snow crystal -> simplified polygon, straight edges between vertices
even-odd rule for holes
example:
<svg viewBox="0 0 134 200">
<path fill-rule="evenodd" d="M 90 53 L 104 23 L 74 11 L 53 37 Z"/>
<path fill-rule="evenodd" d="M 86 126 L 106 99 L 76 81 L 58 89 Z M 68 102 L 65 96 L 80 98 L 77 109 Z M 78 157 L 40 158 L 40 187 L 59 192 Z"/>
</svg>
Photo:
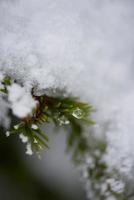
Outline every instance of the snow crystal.
<svg viewBox="0 0 134 200">
<path fill-rule="evenodd" d="M 65 125 L 67 125 L 71 122 L 64 116 L 60 116 L 62 117 L 58 117 L 58 121 L 60 126 Z"/>
<path fill-rule="evenodd" d="M 133 148 L 134 144 L 134 108 L 133 104 L 134 100 L 134 91 L 133 87 L 134 83 L 134 58 L 133 54 L 134 44 L 134 0 L 100 0 L 70 0 L 72 1 L 60 0 L 51 1 L 49 0 L 28 0 L 16 0 L 14 1 L 0 1 L 0 71 L 9 75 L 15 78 L 27 88 L 36 87 L 43 92 L 57 88 L 64 89 L 68 92 L 90 102 L 97 109 L 93 116 L 98 125 L 94 127 L 94 133 L 101 136 L 105 135 L 109 145 L 107 151 L 106 162 L 114 168 L 115 167 L 129 174 L 134 162 Z M 14 85 L 9 88 L 10 95 L 9 99 L 12 105 L 13 113 L 20 117 L 23 117 L 30 113 L 35 104 L 29 93 L 26 93 L 24 88 Z M 0 111 L 3 109 L 0 101 Z"/>
<path fill-rule="evenodd" d="M 77 108 L 78 109 L 74 110 L 72 114 L 75 118 L 80 119 L 82 118 L 84 114 L 81 109 Z"/>
</svg>

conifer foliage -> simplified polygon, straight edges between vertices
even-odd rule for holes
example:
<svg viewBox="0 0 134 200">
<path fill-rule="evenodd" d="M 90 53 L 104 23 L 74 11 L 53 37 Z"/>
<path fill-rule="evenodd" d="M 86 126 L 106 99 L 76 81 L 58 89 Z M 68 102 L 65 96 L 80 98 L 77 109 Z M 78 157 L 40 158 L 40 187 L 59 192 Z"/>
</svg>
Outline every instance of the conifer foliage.
<svg viewBox="0 0 134 200">
<path fill-rule="evenodd" d="M 49 96 L 45 94 L 37 95 L 34 87 L 29 91 L 25 91 L 23 85 L 17 83 L 17 81 L 5 76 L 1 83 L 1 94 L 4 99 L 10 106 L 13 115 L 17 116 L 19 122 L 10 129 L 6 131 L 6 137 L 13 135 L 19 136 L 23 143 L 26 143 L 26 154 L 30 155 L 35 154 L 40 158 L 41 156 L 41 150 L 45 149 L 49 149 L 49 133 L 45 133 L 42 129 L 42 125 L 49 123 L 53 123 L 57 127 L 65 127 L 67 134 L 67 147 L 68 151 L 72 154 L 72 158 L 74 162 L 80 170 L 82 174 L 82 180 L 84 180 L 85 186 L 87 189 L 87 195 L 89 199 L 105 200 L 109 200 L 109 196 L 110 197 L 116 200 L 126 200 L 127 198 L 126 192 L 127 188 L 125 181 L 125 177 L 122 177 L 117 170 L 108 171 L 108 167 L 104 159 L 107 149 L 107 142 L 98 139 L 90 132 L 90 140 L 86 136 L 86 127 L 95 125 L 95 122 L 91 118 L 91 113 L 96 111 L 90 104 L 81 102 L 76 98 L 72 97 L 56 96 Z M 27 103 L 31 103 L 32 101 L 33 105 L 31 108 L 31 111 L 27 110 Z M 17 109 L 22 114 L 16 113 L 16 106 L 13 106 L 15 102 L 18 104 Z M 13 93 L 17 91 L 17 95 Z M 21 109 L 22 106 L 23 112 Z M 24 97 L 28 97 L 25 99 Z"/>
</svg>

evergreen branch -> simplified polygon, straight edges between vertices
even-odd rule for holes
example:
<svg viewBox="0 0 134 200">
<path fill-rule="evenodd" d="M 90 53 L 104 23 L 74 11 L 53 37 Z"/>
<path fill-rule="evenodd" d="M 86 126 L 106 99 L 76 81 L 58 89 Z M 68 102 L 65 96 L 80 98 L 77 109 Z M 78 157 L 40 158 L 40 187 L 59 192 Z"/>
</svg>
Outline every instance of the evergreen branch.
<svg viewBox="0 0 134 200">
<path fill-rule="evenodd" d="M 84 174 L 83 177 L 86 181 L 86 188 L 88 185 L 88 190 L 90 190 L 89 199 L 103 200 L 107 200 L 108 196 L 112 196 L 116 200 L 128 200 L 125 193 L 126 189 L 126 185 L 124 179 L 120 175 L 117 170 L 113 170 L 113 171 L 109 173 L 107 164 L 104 162 L 103 157 L 106 153 L 107 148 L 107 144 L 104 140 L 103 142 L 98 140 L 90 133 L 90 142 L 84 135 L 84 127 L 88 125 L 89 126 L 93 125 L 96 123 L 91 119 L 90 114 L 95 110 L 90 104 L 81 102 L 77 98 L 69 97 L 52 97 L 45 95 L 37 96 L 34 92 L 34 87 L 31 92 L 33 98 L 36 100 L 37 104 L 31 115 L 26 116 L 25 118 L 19 119 L 20 123 L 14 126 L 11 131 L 7 131 L 7 137 L 11 134 L 19 135 L 20 139 L 27 144 L 26 149 L 26 153 L 31 155 L 34 151 L 40 158 L 40 153 L 43 148 L 49 148 L 48 141 L 49 143 L 49 139 L 46 133 L 42 132 L 40 126 L 48 123 L 52 122 L 58 127 L 63 127 L 68 130 L 67 141 L 67 150 L 71 152 L 72 158 L 76 165 L 81 166 L 82 170 Z M 8 97 L 8 87 L 13 81 L 7 76 L 2 83 L 3 87 L 0 91 L 5 93 Z M 122 187 L 117 191 L 112 188 L 111 180 L 116 182 L 122 184 Z"/>
</svg>

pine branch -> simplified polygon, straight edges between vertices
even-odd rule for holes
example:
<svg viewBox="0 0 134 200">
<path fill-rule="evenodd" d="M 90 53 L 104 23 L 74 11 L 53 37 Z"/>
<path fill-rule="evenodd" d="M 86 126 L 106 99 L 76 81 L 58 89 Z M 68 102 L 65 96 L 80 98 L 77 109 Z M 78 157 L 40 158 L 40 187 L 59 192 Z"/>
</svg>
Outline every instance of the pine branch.
<svg viewBox="0 0 134 200">
<path fill-rule="evenodd" d="M 90 114 L 93 110 L 93 107 L 89 104 L 78 101 L 78 98 L 74 98 L 70 97 L 66 98 L 62 97 L 50 97 L 46 95 L 38 96 L 34 94 L 34 87 L 31 92 L 32 96 L 36 100 L 37 104 L 36 108 L 33 111 L 31 115 L 29 115 L 22 119 L 18 119 L 20 120 L 19 124 L 15 125 L 11 131 L 7 131 L 6 135 L 14 134 L 19 135 L 19 136 L 22 140 L 22 142 L 27 143 L 28 148 L 29 146 L 29 152 L 27 149 L 27 153 L 32 154 L 32 150 L 38 155 L 40 155 L 40 151 L 41 151 L 43 147 L 48 148 L 49 148 L 49 143 L 48 145 L 49 139 L 47 135 L 48 134 L 43 133 L 40 127 L 42 125 L 52 122 L 58 127 L 64 126 L 68 126 L 72 129 L 72 133 L 76 138 L 74 139 L 77 139 L 77 135 L 79 131 L 80 130 L 75 130 L 77 125 L 80 126 L 79 122 L 80 123 L 91 125 L 95 123 L 90 119 Z M 3 92 L 8 95 L 8 86 L 14 81 L 7 77 L 2 81 L 3 87 L 0 92 Z M 82 145 L 82 142 L 79 141 L 78 148 L 81 152 Z M 81 139 L 80 137 L 79 140 Z"/>
<path fill-rule="evenodd" d="M 41 150 L 44 148 L 49 148 L 49 139 L 46 133 L 42 132 L 40 127 L 45 124 L 50 123 L 54 123 L 56 127 L 64 127 L 67 131 L 67 150 L 72 153 L 72 158 L 75 164 L 81 167 L 81 170 L 83 174 L 83 178 L 86 182 L 86 186 L 90 192 L 88 195 L 89 199 L 103 200 L 107 200 L 109 195 L 116 200 L 127 200 L 126 191 L 127 190 L 124 177 L 122 177 L 116 169 L 111 172 L 108 171 L 108 167 L 103 158 L 106 153 L 107 149 L 107 145 L 106 141 L 100 141 L 95 138 L 91 133 L 90 136 L 90 141 L 85 137 L 84 132 L 85 126 L 91 126 L 96 123 L 91 119 L 91 113 L 95 110 L 90 104 L 81 102 L 77 98 L 71 97 L 52 97 L 45 95 L 37 96 L 34 92 L 34 86 L 31 91 L 31 95 L 37 103 L 36 109 L 33 109 L 32 114 L 27 116 L 23 118 L 18 119 L 19 123 L 14 126 L 11 131 L 7 131 L 6 134 L 7 136 L 12 135 L 18 135 L 24 144 L 26 142 L 26 153 L 30 155 L 34 153 L 40 157 Z M 6 77 L 2 83 L 3 86 L 0 90 L 3 93 L 8 96 L 8 88 L 14 81 L 10 77 Z M 121 186 L 117 192 L 112 186 L 112 181 Z"/>
</svg>

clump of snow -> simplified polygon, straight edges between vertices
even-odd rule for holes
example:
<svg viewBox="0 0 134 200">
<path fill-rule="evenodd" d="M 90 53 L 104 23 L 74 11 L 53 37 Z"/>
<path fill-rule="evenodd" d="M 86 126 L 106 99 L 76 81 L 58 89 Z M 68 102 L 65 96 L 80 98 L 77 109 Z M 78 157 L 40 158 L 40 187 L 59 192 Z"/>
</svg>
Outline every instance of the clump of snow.
<svg viewBox="0 0 134 200">
<path fill-rule="evenodd" d="M 134 58 L 133 54 L 134 44 L 134 0 L 89 0 L 70 0 L 72 1 L 60 0 L 51 1 L 49 0 L 28 0 L 17 0 L 13 1 L 0 1 L 0 71 L 13 77 L 27 88 L 31 88 L 35 86 L 41 91 L 46 91 L 57 88 L 64 89 L 68 92 L 90 102 L 98 110 L 94 113 L 93 117 L 98 125 L 94 127 L 94 133 L 106 137 L 108 144 L 107 154 L 105 160 L 111 168 L 117 168 L 124 173 L 129 174 L 134 163 L 133 146 L 134 148 L 134 91 L 133 87 L 134 83 Z M 25 115 L 30 113 L 35 104 L 29 93 L 26 93 L 25 89 L 17 85 L 14 85 L 9 88 L 9 96 L 14 114 L 20 117 L 24 117 Z"/>
<path fill-rule="evenodd" d="M 116 180 L 113 178 L 109 178 L 111 179 L 107 179 L 107 183 L 110 187 L 112 191 L 117 193 L 118 194 L 122 193 L 124 191 L 125 185 L 122 181 Z"/>
<path fill-rule="evenodd" d="M 31 149 L 31 144 L 29 143 L 27 143 L 26 148 L 26 154 L 31 155 L 33 154 L 32 147 Z"/>
<path fill-rule="evenodd" d="M 10 136 L 10 131 L 6 131 L 5 133 L 7 138 L 8 137 Z"/>
<path fill-rule="evenodd" d="M 28 141 L 28 137 L 21 133 L 20 135 L 19 133 L 19 137 L 23 143 L 27 143 Z"/>
<path fill-rule="evenodd" d="M 38 126 L 36 124 L 32 124 L 31 128 L 34 130 L 38 130 Z"/>
<path fill-rule="evenodd" d="M 12 85 L 8 87 L 8 100 L 10 101 L 12 110 L 14 114 L 15 115 L 20 118 L 23 118 L 31 114 L 33 110 L 36 106 L 36 101 L 35 101 L 30 93 L 26 91 L 26 89 L 15 83 L 13 84 Z"/>
<path fill-rule="evenodd" d="M 19 124 L 18 124 L 14 126 L 14 129 L 17 130 L 19 129 Z"/>
</svg>

